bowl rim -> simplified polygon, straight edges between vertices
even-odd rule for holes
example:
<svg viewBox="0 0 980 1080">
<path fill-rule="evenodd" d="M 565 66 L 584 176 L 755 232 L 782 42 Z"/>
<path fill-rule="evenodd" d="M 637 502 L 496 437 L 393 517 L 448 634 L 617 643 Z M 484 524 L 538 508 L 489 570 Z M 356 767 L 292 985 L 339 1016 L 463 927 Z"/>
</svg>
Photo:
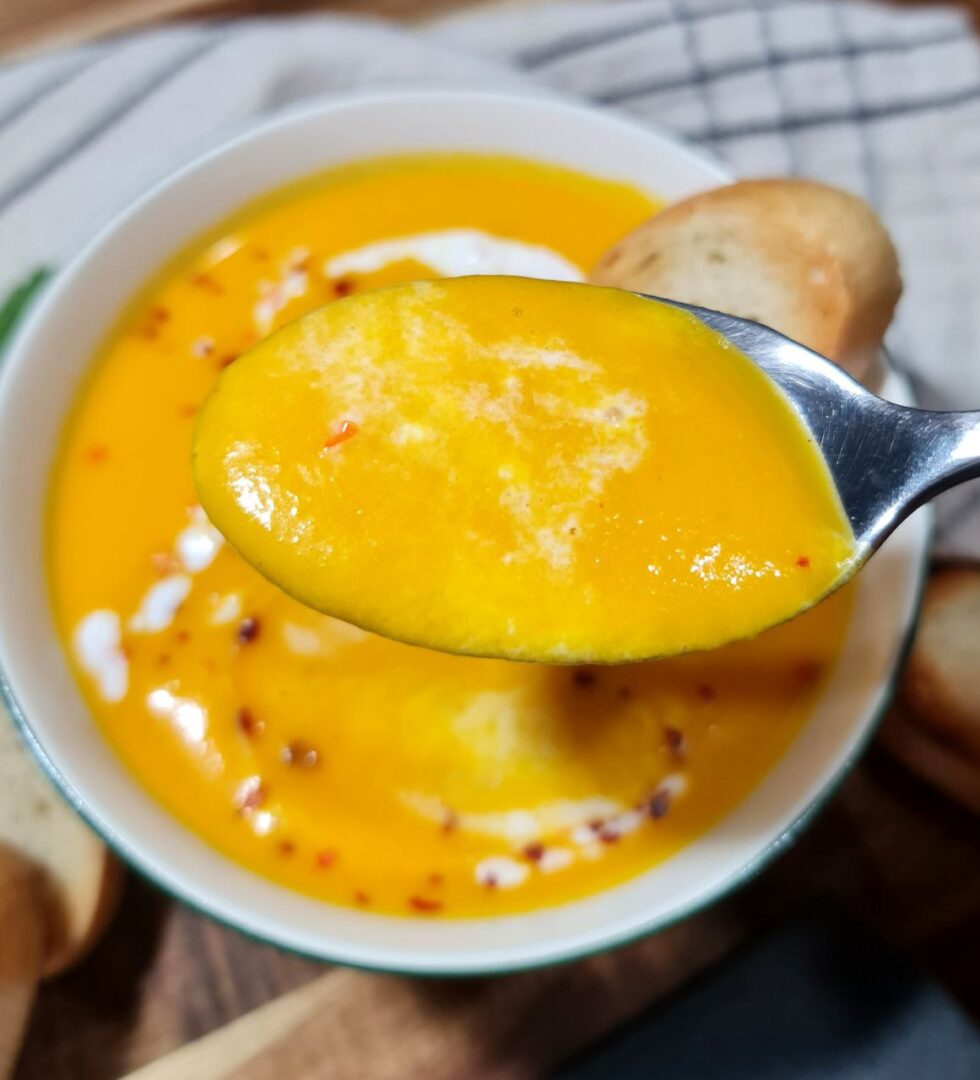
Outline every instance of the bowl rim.
<svg viewBox="0 0 980 1080">
<path fill-rule="evenodd" d="M 287 936 L 257 925 L 231 903 L 214 902 L 195 889 L 191 875 L 171 876 L 156 869 L 149 849 L 142 849 L 120 836 L 110 822 L 80 796 L 41 743 L 0 665 L 0 698 L 6 705 L 22 740 L 62 798 L 131 869 L 175 900 L 250 938 L 309 959 L 377 972 L 438 978 L 501 974 L 572 962 L 617 948 L 674 925 L 726 896 L 756 876 L 804 830 L 842 782 L 869 743 L 894 694 L 901 668 L 917 626 L 927 572 L 932 513 L 926 508 L 926 535 L 914 573 L 905 624 L 882 677 L 873 689 L 877 699 L 846 757 L 827 773 L 812 799 L 754 856 L 665 915 L 655 914 L 622 928 L 608 928 L 571 942 L 558 942 L 525 955 L 454 966 L 441 955 L 432 962 L 396 963 L 363 959 L 363 952 L 346 955 L 327 939 L 323 949 L 302 948 Z M 253 122 L 163 175 L 100 227 L 80 249 L 42 287 L 12 335 L 5 353 L 13 356 L 56 307 L 62 293 L 71 288 L 79 270 L 104 243 L 164 191 L 243 144 L 262 139 L 276 131 L 315 116 L 351 107 L 413 102 L 420 105 L 447 99 L 541 107 L 596 120 L 635 138 L 659 140 L 703 169 L 706 182 L 730 183 L 733 175 L 709 152 L 656 125 L 637 122 L 614 111 L 551 93 L 457 89 L 447 85 L 437 88 L 399 87 L 323 95 L 308 99 Z M 0 355 L 0 397 L 7 365 Z"/>
</svg>

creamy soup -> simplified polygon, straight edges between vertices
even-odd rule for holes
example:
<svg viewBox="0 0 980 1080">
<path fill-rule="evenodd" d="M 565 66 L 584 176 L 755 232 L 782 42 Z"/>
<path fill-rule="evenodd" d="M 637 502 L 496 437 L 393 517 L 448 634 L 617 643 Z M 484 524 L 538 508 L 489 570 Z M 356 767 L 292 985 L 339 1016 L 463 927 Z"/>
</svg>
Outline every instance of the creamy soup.
<svg viewBox="0 0 980 1080">
<path fill-rule="evenodd" d="M 295 317 L 334 299 L 403 281 L 480 272 L 579 280 L 603 250 L 652 211 L 648 198 L 627 187 L 515 160 L 463 155 L 392 159 L 336 170 L 250 206 L 177 257 L 135 300 L 101 350 L 68 425 L 51 492 L 50 567 L 53 604 L 80 686 L 105 737 L 144 788 L 213 848 L 269 879 L 330 902 L 416 918 L 501 915 L 566 902 L 625 880 L 651 867 L 703 832 L 748 794 L 779 758 L 806 719 L 837 654 L 850 612 L 847 592 L 751 642 L 668 661 L 605 667 L 555 667 L 459 657 L 398 644 L 310 610 L 269 584 L 225 543 L 197 503 L 189 456 L 195 415 L 217 378 L 246 349 Z M 341 423 L 324 436 L 340 448 L 356 441 Z"/>
<path fill-rule="evenodd" d="M 478 276 L 394 286 L 325 306 L 263 341 L 224 374 L 201 412 L 195 439 L 195 472 L 204 508 L 239 552 L 289 594 L 327 613 L 404 641 L 468 654 L 554 662 L 622 662 L 709 648 L 758 633 L 810 606 L 842 580 L 854 558 L 854 541 L 825 461 L 787 399 L 753 362 L 687 311 L 617 290 L 517 277 Z"/>
</svg>

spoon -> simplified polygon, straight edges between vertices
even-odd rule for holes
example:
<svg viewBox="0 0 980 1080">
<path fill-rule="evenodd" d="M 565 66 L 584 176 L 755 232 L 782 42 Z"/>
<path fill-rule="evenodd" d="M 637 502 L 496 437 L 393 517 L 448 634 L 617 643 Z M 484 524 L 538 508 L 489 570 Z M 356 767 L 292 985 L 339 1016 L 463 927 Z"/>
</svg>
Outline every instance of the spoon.
<svg viewBox="0 0 980 1080">
<path fill-rule="evenodd" d="M 859 568 L 906 517 L 940 492 L 980 475 L 980 411 L 932 411 L 893 404 L 873 394 L 830 360 L 764 325 L 723 313 L 656 297 L 647 297 L 686 311 L 727 339 L 751 359 L 778 385 L 796 408 L 822 453 L 853 531 L 857 548 L 854 569 Z"/>
<path fill-rule="evenodd" d="M 790 619 L 845 583 L 907 514 L 942 488 L 980 473 L 980 419 L 971 414 L 931 413 L 890 404 L 864 389 L 833 363 L 766 326 L 691 305 L 614 289 L 510 277 L 474 277 L 409 284 L 356 295 L 318 309 L 265 339 L 224 373 L 197 418 L 194 471 L 203 508 L 234 548 L 279 587 L 315 609 L 407 643 L 470 655 L 562 663 L 620 663 L 721 646 Z"/>
</svg>

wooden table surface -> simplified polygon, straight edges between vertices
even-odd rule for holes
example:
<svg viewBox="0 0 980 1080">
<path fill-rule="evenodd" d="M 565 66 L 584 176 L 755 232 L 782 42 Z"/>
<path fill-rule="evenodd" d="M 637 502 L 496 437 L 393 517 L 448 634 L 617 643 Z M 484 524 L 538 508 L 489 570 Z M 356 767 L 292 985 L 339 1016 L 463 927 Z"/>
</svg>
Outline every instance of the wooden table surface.
<svg viewBox="0 0 980 1080">
<path fill-rule="evenodd" d="M 800 841 L 747 887 L 686 925 L 628 947 L 622 962 L 653 963 L 671 951 L 680 935 L 724 931 L 733 940 L 755 933 L 813 904 L 840 906 L 888 940 L 907 950 L 980 1021 L 980 831 L 977 820 L 907 775 L 873 747 Z M 75 971 L 44 986 L 36 1006 L 17 1076 L 23 1080 L 97 1079 L 117 1077 L 319 975 L 323 966 L 250 941 L 171 901 L 145 883 L 130 876 L 117 919 L 96 951 Z M 421 18 L 454 5 L 452 0 L 340 0 L 336 3 L 213 2 L 209 0 L 4 0 L 0 6 L 0 51 L 30 50 L 185 12 L 215 13 L 332 8 Z M 578 964 L 564 970 L 561 987 L 577 986 L 578 1009 L 587 1009 L 597 995 L 614 996 L 621 990 L 601 977 L 594 965 Z M 536 996 L 552 992 L 555 981 L 538 975 L 507 976 L 524 1013 L 533 1016 Z M 536 1076 L 533 1052 L 518 1041 L 506 1072 L 514 1076 Z M 416 984 L 410 992 L 421 997 L 481 992 L 479 983 L 463 991 L 430 982 Z M 980 15 L 980 0 L 965 4 Z"/>
</svg>

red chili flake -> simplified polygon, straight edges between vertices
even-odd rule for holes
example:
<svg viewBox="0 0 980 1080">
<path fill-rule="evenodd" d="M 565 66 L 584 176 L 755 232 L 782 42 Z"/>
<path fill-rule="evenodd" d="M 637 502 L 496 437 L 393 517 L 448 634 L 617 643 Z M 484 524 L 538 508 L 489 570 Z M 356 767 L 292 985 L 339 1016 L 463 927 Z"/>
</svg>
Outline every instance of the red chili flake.
<svg viewBox="0 0 980 1080">
<path fill-rule="evenodd" d="M 348 278 L 341 278 L 333 282 L 332 287 L 335 296 L 339 298 L 345 297 L 351 294 L 354 289 L 354 284 L 352 280 Z"/>
<path fill-rule="evenodd" d="M 189 640 L 190 636 L 189 631 L 185 629 L 177 630 L 176 637 L 176 641 L 181 644 L 185 643 Z"/>
<path fill-rule="evenodd" d="M 221 356 L 217 362 L 219 370 L 222 370 L 228 367 L 236 361 L 240 354 L 236 353 L 228 353 Z"/>
<path fill-rule="evenodd" d="M 337 854 L 334 850 L 325 849 L 315 853 L 315 862 L 318 868 L 325 869 L 329 868 L 336 862 Z"/>
<path fill-rule="evenodd" d="M 539 842 L 531 842 L 523 847 L 523 853 L 525 857 L 535 862 L 540 861 L 544 854 L 544 846 Z"/>
<path fill-rule="evenodd" d="M 253 251 L 254 258 L 258 261 L 266 261 L 270 258 L 269 251 L 265 248 L 260 246 L 256 246 Z"/>
<path fill-rule="evenodd" d="M 331 449 L 347 441 L 357 435 L 359 431 L 358 425 L 352 421 L 344 419 L 340 424 L 336 433 L 326 439 L 324 446 L 327 449 Z"/>
<path fill-rule="evenodd" d="M 158 574 L 162 576 L 171 573 L 177 568 L 174 557 L 170 553 L 164 552 L 156 552 L 151 555 L 150 559 L 153 570 Z"/>
<path fill-rule="evenodd" d="M 169 653 L 162 653 L 157 657 L 157 662 L 159 666 L 167 666 L 171 662 L 172 658 Z"/>
<path fill-rule="evenodd" d="M 670 807 L 670 793 L 664 789 L 660 789 L 649 799 L 648 812 L 651 818 L 658 820 L 664 817 L 668 814 Z"/>
<path fill-rule="evenodd" d="M 459 826 L 459 816 L 454 810 L 447 809 L 441 825 L 441 831 L 446 834 L 450 834 L 456 831 Z"/>
<path fill-rule="evenodd" d="M 257 638 L 260 632 L 260 624 L 258 619 L 254 617 L 245 617 L 239 624 L 236 631 L 236 638 L 239 643 L 244 645 L 254 642 Z"/>
<path fill-rule="evenodd" d="M 714 687 L 709 684 L 702 683 L 697 686 L 697 694 L 701 701 L 708 702 L 715 700 L 717 693 Z"/>
<path fill-rule="evenodd" d="M 92 445 L 86 452 L 87 459 L 94 464 L 102 463 L 108 458 L 108 448 L 103 445 Z"/>
<path fill-rule="evenodd" d="M 617 695 L 620 700 L 629 700 L 633 695 L 632 687 L 626 686 L 620 686 L 617 691 Z"/>
<path fill-rule="evenodd" d="M 598 837 L 601 842 L 608 844 L 612 844 L 618 842 L 621 838 L 621 834 L 611 827 L 604 827 L 598 831 Z"/>
<path fill-rule="evenodd" d="M 482 884 L 488 889 L 492 890 L 497 888 L 498 884 L 498 879 L 496 875 L 492 873 L 487 873 L 483 879 Z"/>
<path fill-rule="evenodd" d="M 796 561 L 797 567 L 802 568 L 808 568 L 810 565 L 810 561 L 809 557 L 805 556 L 800 556 Z"/>
<path fill-rule="evenodd" d="M 245 737 L 250 739 L 258 737 L 264 729 L 264 723 L 260 720 L 256 719 L 250 709 L 246 707 L 240 707 L 236 715 L 236 722 L 238 729 Z"/>
<path fill-rule="evenodd" d="M 212 276 L 205 272 L 199 272 L 191 277 L 191 284 L 196 287 L 201 289 L 214 295 L 222 295 L 224 292 L 224 287 Z"/>
<path fill-rule="evenodd" d="M 185 403 L 178 407 L 178 417 L 185 419 L 190 419 L 196 416 L 197 410 L 197 406 Z"/>
<path fill-rule="evenodd" d="M 357 904 L 361 906 L 365 906 L 370 904 L 370 898 L 368 894 L 360 890 L 359 890 L 354 893 L 354 898 Z"/>
<path fill-rule="evenodd" d="M 120 647 L 120 651 L 123 657 L 128 660 L 131 660 L 134 654 L 133 645 L 129 642 L 124 642 Z"/>
<path fill-rule="evenodd" d="M 408 901 L 411 908 L 421 913 L 430 914 L 434 913 L 442 909 L 443 905 L 441 901 L 418 896 L 411 896 Z"/>
<path fill-rule="evenodd" d="M 297 740 L 286 745 L 281 752 L 281 760 L 288 766 L 296 766 L 304 768 L 313 768 L 319 763 L 319 754 L 316 749 L 303 741 Z"/>
<path fill-rule="evenodd" d="M 243 812 L 257 809 L 265 800 L 267 793 L 266 787 L 256 775 L 241 782 L 236 789 L 233 801 L 236 809 Z"/>
<path fill-rule="evenodd" d="M 279 853 L 285 857 L 291 857 L 295 852 L 296 848 L 294 842 L 287 840 L 282 840 L 277 845 Z"/>
<path fill-rule="evenodd" d="M 444 881 L 444 876 L 440 873 L 430 873 L 427 878 L 428 883 L 432 886 L 437 887 L 442 885 Z"/>
<path fill-rule="evenodd" d="M 794 674 L 798 682 L 805 686 L 813 686 L 819 679 L 823 670 L 823 665 L 819 662 L 815 660 L 805 660 L 796 665 L 794 670 Z"/>
<path fill-rule="evenodd" d="M 672 726 L 666 726 L 664 730 L 664 736 L 666 744 L 671 752 L 677 754 L 683 754 L 685 749 L 685 737 L 682 731 Z"/>
<path fill-rule="evenodd" d="M 596 682 L 596 676 L 595 672 L 587 668 L 575 668 L 572 674 L 572 681 L 575 686 L 583 688 L 591 688 Z"/>
<path fill-rule="evenodd" d="M 170 314 L 169 310 L 161 306 L 156 306 L 150 310 L 150 319 L 155 322 L 160 323 L 167 322 L 170 318 Z"/>
</svg>

